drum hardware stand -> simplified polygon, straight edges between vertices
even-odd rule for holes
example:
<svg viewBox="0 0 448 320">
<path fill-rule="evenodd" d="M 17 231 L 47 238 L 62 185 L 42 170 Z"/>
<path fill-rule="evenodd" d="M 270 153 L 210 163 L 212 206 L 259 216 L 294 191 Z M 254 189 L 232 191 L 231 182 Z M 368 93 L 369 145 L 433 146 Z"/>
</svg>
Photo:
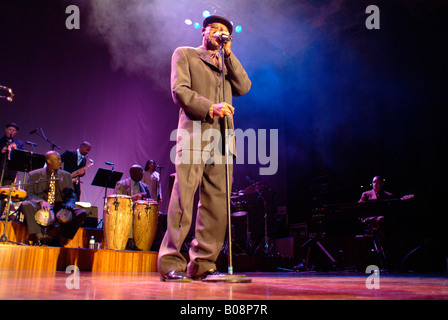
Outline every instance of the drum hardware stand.
<svg viewBox="0 0 448 320">
<path fill-rule="evenodd" d="M 301 248 L 304 248 L 308 246 L 307 254 L 305 264 L 305 270 L 309 270 L 310 255 L 311 253 L 312 245 L 317 245 L 321 250 L 328 258 L 331 262 L 333 267 L 338 263 L 333 257 L 326 249 L 321 243 L 320 241 L 324 236 L 323 234 L 319 234 L 311 235 L 310 233 L 309 239 L 303 244 L 302 244 Z"/>
<path fill-rule="evenodd" d="M 226 189 L 227 214 L 228 222 L 227 220 L 228 228 L 228 274 L 210 275 L 203 279 L 202 281 L 207 282 L 216 282 L 239 283 L 248 283 L 252 282 L 252 279 L 248 278 L 244 275 L 234 275 L 233 272 L 232 249 L 231 220 L 231 208 L 230 204 L 231 188 L 231 180 L 229 164 L 231 158 L 230 153 L 229 146 L 229 142 L 228 117 L 224 116 L 223 120 L 224 126 L 224 133 L 222 136 L 224 140 L 225 156 Z M 222 101 L 225 101 L 225 81 L 224 52 L 224 42 L 223 42 L 220 49 L 221 53 L 221 60 L 222 64 L 221 68 L 222 80 L 222 88 L 223 92 Z"/>
<path fill-rule="evenodd" d="M 240 250 L 240 252 L 248 254 L 247 253 L 243 248 L 242 248 L 240 244 L 233 239 L 232 242 L 232 247 L 236 247 L 235 246 Z M 223 246 L 222 251 L 224 254 L 228 254 L 229 250 L 229 245 L 228 240 L 226 240 Z M 233 228 L 233 225 L 232 226 Z"/>
<path fill-rule="evenodd" d="M 4 227 L 4 231 L 2 235 L 0 237 L 0 244 L 3 243 L 10 243 L 20 245 L 26 245 L 26 244 L 9 240 L 8 239 L 6 232 L 7 232 L 7 228 L 9 219 L 10 209 L 12 194 L 13 190 L 16 185 L 15 184 L 11 184 L 9 187 L 8 200 L 6 214 Z"/>
<path fill-rule="evenodd" d="M 251 254 L 253 254 L 254 253 L 253 248 L 254 247 L 251 235 L 249 221 L 249 213 L 247 213 L 246 222 L 246 253 Z"/>
<path fill-rule="evenodd" d="M 260 251 L 266 255 L 270 255 L 274 256 L 278 255 L 278 253 L 277 249 L 274 244 L 269 245 L 268 228 L 267 220 L 268 216 L 268 206 L 266 201 L 262 195 L 262 193 L 257 187 L 257 192 L 259 196 L 258 198 L 262 200 L 263 201 L 264 215 L 264 237 L 262 241 L 255 251 L 256 253 Z"/>
<path fill-rule="evenodd" d="M 382 217 L 374 216 L 375 217 L 361 218 L 360 220 L 362 224 L 366 225 L 366 231 L 369 233 L 361 235 L 357 235 L 356 238 L 371 238 L 373 242 L 373 248 L 378 258 L 381 270 L 385 270 L 385 269 L 388 264 L 388 260 L 384 249 L 382 245 L 380 240 L 379 229 L 380 228 L 379 224 Z"/>
</svg>

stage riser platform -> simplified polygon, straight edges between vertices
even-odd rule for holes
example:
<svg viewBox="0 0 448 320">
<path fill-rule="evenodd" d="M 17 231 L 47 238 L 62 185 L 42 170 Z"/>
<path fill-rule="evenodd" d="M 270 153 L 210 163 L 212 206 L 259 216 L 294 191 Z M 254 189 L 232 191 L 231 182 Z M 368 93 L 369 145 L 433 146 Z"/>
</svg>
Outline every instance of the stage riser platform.
<svg viewBox="0 0 448 320">
<path fill-rule="evenodd" d="M 103 230 L 99 229 L 89 228 L 80 228 L 73 239 L 67 241 L 63 246 L 69 248 L 88 248 L 91 236 L 94 236 L 96 242 L 103 243 Z M 26 244 L 29 244 L 28 237 L 28 233 L 26 225 L 22 223 L 18 222 L 8 222 L 8 226 L 6 234 L 10 241 L 18 242 Z M 4 230 L 4 221 L 0 225 L 0 234 L 3 234 Z"/>
<path fill-rule="evenodd" d="M 6 245 L 0 245 L 0 270 L 23 270 L 46 271 L 66 271 L 68 266 L 74 265 L 78 267 L 80 271 L 105 272 L 157 272 L 157 252 L 143 252 L 125 251 L 86 249 L 62 248 L 54 247 L 41 247 Z"/>
<path fill-rule="evenodd" d="M 4 244 L 0 245 L 0 270 L 25 270 L 48 271 L 65 271 L 68 266 L 75 265 L 82 271 L 109 272 L 157 272 L 157 252 L 147 251 L 110 250 L 106 249 L 88 249 L 89 238 L 93 235 L 97 242 L 103 242 L 103 233 L 101 229 L 80 228 L 74 238 L 64 245 L 64 247 L 39 247 L 24 245 L 20 245 Z M 28 235 L 26 225 L 16 222 L 8 222 L 7 234 L 8 240 L 28 244 Z M 0 224 L 0 233 L 3 234 L 4 223 Z"/>
</svg>

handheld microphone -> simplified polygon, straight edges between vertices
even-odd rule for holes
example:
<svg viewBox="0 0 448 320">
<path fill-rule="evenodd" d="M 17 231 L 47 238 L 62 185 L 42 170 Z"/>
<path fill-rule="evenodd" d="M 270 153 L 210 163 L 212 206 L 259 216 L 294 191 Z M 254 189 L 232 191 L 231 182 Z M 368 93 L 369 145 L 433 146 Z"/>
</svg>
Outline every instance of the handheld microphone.
<svg viewBox="0 0 448 320">
<path fill-rule="evenodd" d="M 229 41 L 232 41 L 233 39 L 234 38 L 230 35 L 222 34 L 218 32 L 214 34 L 214 37 L 220 41 L 221 43 L 225 43 Z"/>
</svg>

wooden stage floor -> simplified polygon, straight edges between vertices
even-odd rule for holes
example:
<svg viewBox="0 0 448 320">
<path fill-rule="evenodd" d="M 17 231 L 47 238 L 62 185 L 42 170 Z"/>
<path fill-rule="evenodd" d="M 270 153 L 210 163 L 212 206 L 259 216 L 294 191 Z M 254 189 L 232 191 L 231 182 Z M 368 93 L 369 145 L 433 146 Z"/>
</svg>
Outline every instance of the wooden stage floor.
<svg viewBox="0 0 448 320">
<path fill-rule="evenodd" d="M 195 281 L 190 283 L 171 283 L 161 282 L 157 272 L 134 273 L 112 272 L 89 272 L 67 273 L 63 271 L 0 270 L 0 300 L 169 300 L 189 301 L 196 300 L 350 300 L 448 300 L 448 278 L 447 274 L 437 275 L 379 275 L 379 282 L 368 281 L 369 274 L 355 273 L 307 273 L 284 272 L 266 273 L 245 273 L 252 279 L 252 283 L 208 283 Z M 376 288 L 367 289 L 366 280 L 371 284 L 376 284 Z"/>
</svg>

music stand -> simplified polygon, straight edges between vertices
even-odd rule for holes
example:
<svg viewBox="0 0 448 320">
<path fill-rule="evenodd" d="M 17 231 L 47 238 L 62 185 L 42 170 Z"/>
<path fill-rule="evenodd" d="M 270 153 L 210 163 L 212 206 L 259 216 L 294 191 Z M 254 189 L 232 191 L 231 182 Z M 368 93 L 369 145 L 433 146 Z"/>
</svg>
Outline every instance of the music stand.
<svg viewBox="0 0 448 320">
<path fill-rule="evenodd" d="M 104 205 L 106 201 L 107 193 L 107 189 L 110 188 L 115 188 L 116 183 L 120 180 L 123 174 L 122 172 L 117 172 L 113 170 L 109 170 L 101 168 L 99 168 L 91 184 L 95 186 L 104 187 L 105 189 L 103 208 L 103 218 L 104 216 Z M 101 224 L 100 222 L 99 225 Z"/>
<path fill-rule="evenodd" d="M 37 154 L 31 151 L 26 151 L 17 149 L 12 151 L 11 155 L 11 159 L 8 165 L 8 170 L 14 170 L 18 171 L 25 172 L 24 182 L 25 184 L 27 173 L 36 169 L 43 168 L 46 162 L 45 155 Z"/>
</svg>

